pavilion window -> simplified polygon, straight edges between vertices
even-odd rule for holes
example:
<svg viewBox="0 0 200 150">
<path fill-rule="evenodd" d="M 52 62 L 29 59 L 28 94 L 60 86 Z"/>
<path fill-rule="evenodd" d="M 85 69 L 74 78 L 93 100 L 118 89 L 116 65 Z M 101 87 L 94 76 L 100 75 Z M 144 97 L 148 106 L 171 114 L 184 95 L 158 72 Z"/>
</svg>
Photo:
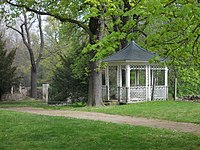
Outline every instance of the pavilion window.
<svg viewBox="0 0 200 150">
<path fill-rule="evenodd" d="M 130 71 L 130 80 L 131 86 L 145 86 L 146 82 L 146 74 L 145 70 L 133 69 Z"/>
<path fill-rule="evenodd" d="M 131 70 L 130 73 L 130 84 L 131 86 L 135 86 L 137 84 L 136 81 L 136 75 L 135 70 Z"/>
<path fill-rule="evenodd" d="M 105 73 L 105 69 L 103 72 L 102 70 L 102 85 L 106 85 Z"/>
<path fill-rule="evenodd" d="M 109 92 L 110 99 L 116 99 L 117 95 L 117 66 L 109 66 L 109 90 L 110 94 Z"/>
<path fill-rule="evenodd" d="M 157 70 L 157 71 L 158 76 L 157 85 L 165 85 L 165 71 L 163 70 Z"/>
<path fill-rule="evenodd" d="M 141 86 L 145 86 L 146 84 L 146 70 L 139 70 L 139 78 L 140 76 L 139 81 L 139 85 Z"/>
<path fill-rule="evenodd" d="M 126 85 L 126 73 L 125 69 L 122 69 L 122 86 L 125 87 Z"/>
<path fill-rule="evenodd" d="M 164 85 L 165 83 L 165 73 L 164 72 L 166 71 L 162 70 L 151 70 L 151 78 L 152 76 L 151 81 L 151 85 L 153 85 L 153 80 L 155 83 L 154 82 L 155 86 Z"/>
</svg>

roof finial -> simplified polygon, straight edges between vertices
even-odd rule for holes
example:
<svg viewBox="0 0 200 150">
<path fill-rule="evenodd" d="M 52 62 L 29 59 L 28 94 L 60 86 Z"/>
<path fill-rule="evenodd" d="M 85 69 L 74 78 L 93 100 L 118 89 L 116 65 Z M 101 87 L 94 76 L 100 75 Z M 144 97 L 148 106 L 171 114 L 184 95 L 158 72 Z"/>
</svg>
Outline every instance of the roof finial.
<svg viewBox="0 0 200 150">
<path fill-rule="evenodd" d="M 135 44 L 134 40 L 131 40 L 131 44 Z"/>
</svg>

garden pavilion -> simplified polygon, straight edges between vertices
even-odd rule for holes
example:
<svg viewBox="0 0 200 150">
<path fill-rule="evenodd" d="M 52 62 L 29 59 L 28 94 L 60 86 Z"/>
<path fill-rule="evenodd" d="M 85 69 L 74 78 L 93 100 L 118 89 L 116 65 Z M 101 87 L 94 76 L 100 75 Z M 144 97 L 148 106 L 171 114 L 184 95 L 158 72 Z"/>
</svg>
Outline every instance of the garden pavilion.
<svg viewBox="0 0 200 150">
<path fill-rule="evenodd" d="M 168 68 L 160 63 L 149 63 L 149 60 L 159 55 L 149 52 L 145 50 L 138 45 L 134 41 L 130 41 L 132 42 L 126 46 L 126 47 L 110 56 L 104 59 L 103 62 L 107 62 L 107 68 L 103 71 L 102 80 L 102 99 L 105 101 L 114 100 L 118 100 L 119 103 L 131 103 L 144 101 L 159 100 L 166 100 L 168 96 Z"/>
</svg>

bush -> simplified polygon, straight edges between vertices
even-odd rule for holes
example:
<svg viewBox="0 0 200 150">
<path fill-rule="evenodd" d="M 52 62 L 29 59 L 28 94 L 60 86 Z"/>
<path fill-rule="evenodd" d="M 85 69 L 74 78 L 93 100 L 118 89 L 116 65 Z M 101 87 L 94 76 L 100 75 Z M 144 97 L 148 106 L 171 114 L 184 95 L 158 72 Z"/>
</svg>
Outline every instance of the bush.
<svg viewBox="0 0 200 150">
<path fill-rule="evenodd" d="M 2 40 L 2 34 L 0 34 L 0 101 L 1 99 L 3 94 L 8 93 L 10 92 L 12 85 L 17 84 L 18 78 L 16 76 L 16 67 L 13 67 L 12 65 L 15 55 L 16 50 L 11 50 L 9 53 L 5 48 L 5 41 Z"/>
<path fill-rule="evenodd" d="M 64 56 L 61 57 L 62 65 L 62 66 L 56 69 L 56 71 L 53 78 L 52 85 L 50 89 L 50 101 L 59 101 L 70 102 L 72 103 L 80 101 L 85 102 L 86 100 L 88 87 L 87 82 L 85 78 L 80 79 L 75 78 L 72 71 L 72 67 L 73 60 L 72 58 L 68 58 Z"/>
</svg>

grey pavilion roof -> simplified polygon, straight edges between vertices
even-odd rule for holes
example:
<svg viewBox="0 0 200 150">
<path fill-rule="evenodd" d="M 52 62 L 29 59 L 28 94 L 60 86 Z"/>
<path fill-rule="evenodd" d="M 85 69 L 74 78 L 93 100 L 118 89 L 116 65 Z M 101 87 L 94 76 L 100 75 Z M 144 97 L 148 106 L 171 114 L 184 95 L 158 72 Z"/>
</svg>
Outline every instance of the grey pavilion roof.
<svg viewBox="0 0 200 150">
<path fill-rule="evenodd" d="M 105 62 L 121 62 L 125 61 L 142 62 L 147 62 L 152 58 L 159 55 L 157 55 L 157 54 L 149 52 L 142 48 L 133 41 L 131 41 L 131 43 L 126 46 L 126 47 L 119 51 L 115 53 L 114 54 L 109 56 L 102 61 Z"/>
</svg>

